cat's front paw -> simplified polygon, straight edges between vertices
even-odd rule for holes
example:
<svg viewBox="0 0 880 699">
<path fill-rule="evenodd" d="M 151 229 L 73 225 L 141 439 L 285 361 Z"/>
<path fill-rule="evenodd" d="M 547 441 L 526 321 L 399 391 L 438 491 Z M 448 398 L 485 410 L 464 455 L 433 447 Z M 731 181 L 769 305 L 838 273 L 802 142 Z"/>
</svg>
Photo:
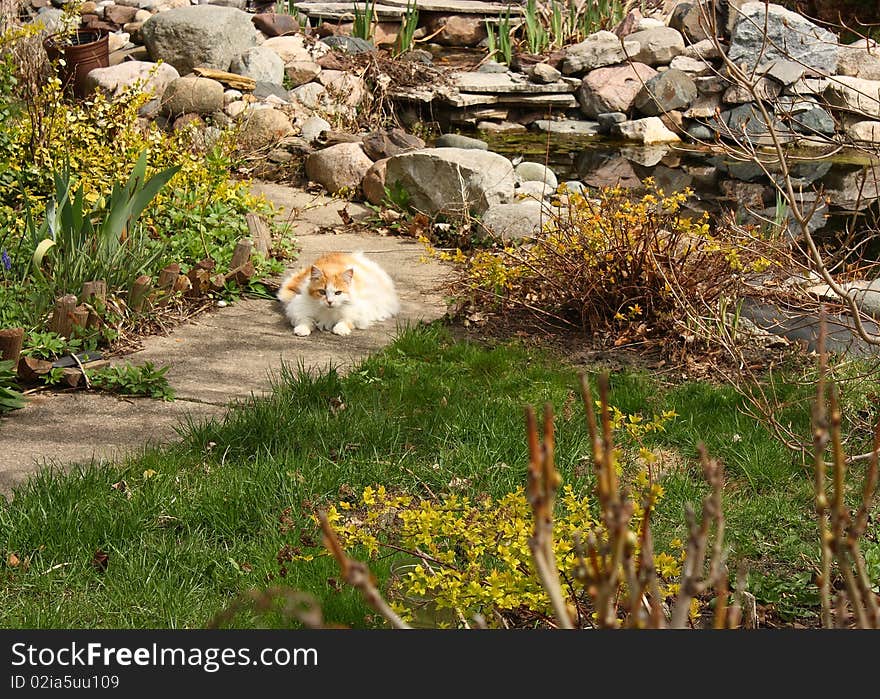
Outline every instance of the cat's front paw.
<svg viewBox="0 0 880 699">
<path fill-rule="evenodd" d="M 300 336 L 309 336 L 311 333 L 311 327 L 306 324 L 300 324 L 295 326 L 294 327 L 294 331 L 295 335 Z"/>
<path fill-rule="evenodd" d="M 332 331 L 333 333 L 341 336 L 345 336 L 350 335 L 352 330 L 350 326 L 346 323 L 344 321 L 340 321 L 333 326 Z"/>
</svg>

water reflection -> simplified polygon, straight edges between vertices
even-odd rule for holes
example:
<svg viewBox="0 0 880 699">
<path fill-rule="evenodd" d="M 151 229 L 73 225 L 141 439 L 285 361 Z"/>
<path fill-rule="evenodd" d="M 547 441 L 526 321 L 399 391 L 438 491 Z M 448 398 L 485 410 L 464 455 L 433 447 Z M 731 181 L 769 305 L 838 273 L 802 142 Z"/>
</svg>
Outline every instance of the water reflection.
<svg viewBox="0 0 880 699">
<path fill-rule="evenodd" d="M 696 212 L 707 211 L 715 215 L 727 210 L 735 210 L 738 221 L 750 223 L 776 219 L 778 198 L 770 178 L 758 164 L 690 146 L 636 146 L 630 143 L 616 143 L 552 134 L 529 134 L 487 138 L 491 149 L 510 157 L 522 155 L 526 160 L 547 161 L 562 181 L 576 179 L 594 187 L 619 185 L 626 188 L 639 188 L 649 176 L 665 191 L 679 191 L 689 186 L 695 193 L 688 206 Z M 814 211 L 809 225 L 812 231 L 832 232 L 843 228 L 845 218 L 856 211 L 871 224 L 880 207 L 880 161 L 870 161 L 866 155 L 837 155 L 827 158 L 817 158 L 815 153 L 793 156 L 789 163 L 791 178 L 800 201 Z M 766 166 L 774 178 L 780 177 L 778 164 L 768 158 Z"/>
</svg>

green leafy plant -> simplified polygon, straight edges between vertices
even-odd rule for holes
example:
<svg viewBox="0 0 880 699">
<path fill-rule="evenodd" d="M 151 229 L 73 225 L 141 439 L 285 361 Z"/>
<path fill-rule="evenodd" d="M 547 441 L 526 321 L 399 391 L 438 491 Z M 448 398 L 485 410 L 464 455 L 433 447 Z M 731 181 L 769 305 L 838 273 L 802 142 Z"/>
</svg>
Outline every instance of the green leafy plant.
<svg viewBox="0 0 880 699">
<path fill-rule="evenodd" d="M 550 45 L 550 38 L 543 24 L 542 16 L 539 12 L 536 0 L 527 0 L 524 10 L 524 29 L 526 42 L 529 52 L 534 54 L 538 54 L 544 51 Z"/>
<path fill-rule="evenodd" d="M 415 43 L 414 38 L 415 31 L 418 27 L 419 17 L 419 13 L 417 5 L 413 0 L 408 0 L 406 10 L 401 22 L 396 48 L 394 52 L 395 55 L 400 55 L 412 49 Z"/>
<path fill-rule="evenodd" d="M 412 212 L 411 198 L 409 193 L 401 182 L 395 181 L 389 186 L 386 185 L 384 189 L 385 193 L 384 203 L 389 207 L 397 210 L 403 213 L 408 213 Z"/>
<path fill-rule="evenodd" d="M 355 2 L 353 7 L 354 19 L 352 30 L 352 37 L 359 38 L 368 41 L 372 40 L 374 28 L 375 0 L 365 0 L 363 8 L 359 3 Z"/>
<path fill-rule="evenodd" d="M 80 289 L 76 281 L 101 261 L 92 251 L 73 244 L 70 255 L 63 250 L 63 236 L 53 239 L 47 219 L 57 219 L 60 231 L 62 210 L 74 211 L 79 192 L 82 196 L 82 214 L 98 228 L 107 217 L 115 182 L 146 152 L 146 173 L 161 173 L 170 168 L 179 167 L 170 184 L 156 194 L 126 231 L 116 257 L 106 257 L 113 275 L 107 274 L 108 308 L 99 312 L 105 329 L 128 320 L 126 313 L 112 322 L 110 309 L 123 307 L 113 299 L 128 293 L 126 280 L 144 274 L 154 276 L 169 263 L 179 263 L 183 270 L 209 256 L 221 268 L 228 265 L 237 240 L 247 235 L 246 213 L 262 214 L 274 222 L 271 205 L 263 197 L 251 194 L 247 180 L 229 178 L 235 168 L 236 142 L 232 131 L 222 133 L 209 150 L 182 132 L 167 132 L 138 118 L 138 111 L 149 98 L 137 85 L 113 98 L 99 91 L 85 101 L 66 101 L 59 80 L 48 71 L 38 31 L 0 30 L 0 321 L 6 326 L 42 330 L 59 289 L 77 294 Z M 279 262 L 255 258 L 257 276 L 279 271 Z M 63 187 L 56 181 L 67 172 L 75 174 Z M 107 236 L 105 250 L 111 254 L 117 244 Z M 35 252 L 41 272 L 35 272 Z M 135 321 L 146 322 L 148 315 Z"/>
<path fill-rule="evenodd" d="M 67 339 L 53 332 L 47 331 L 35 331 L 27 335 L 22 350 L 22 355 L 44 360 L 55 360 L 66 354 L 81 351 L 83 342 L 77 338 Z"/>
<path fill-rule="evenodd" d="M 507 65 L 511 64 L 513 53 L 513 48 L 511 34 L 510 12 L 509 9 L 499 17 L 496 37 L 494 25 L 488 21 L 485 22 L 487 30 L 487 44 L 490 56 L 494 57 L 494 60 Z"/>
<path fill-rule="evenodd" d="M 25 404 L 25 400 L 22 394 L 17 388 L 15 369 L 14 362 L 10 361 L 0 361 L 0 414 L 23 408 Z"/>
<path fill-rule="evenodd" d="M 54 367 L 49 370 L 49 372 L 42 377 L 44 383 L 49 386 L 55 386 L 62 382 L 64 378 L 64 369 L 60 367 Z"/>
<path fill-rule="evenodd" d="M 166 374 L 168 370 L 168 366 L 158 369 L 150 362 L 146 362 L 142 365 L 133 365 L 129 363 L 122 365 L 109 367 L 99 370 L 90 376 L 92 386 L 104 390 L 121 394 L 143 396 L 170 401 L 174 399 L 174 392 L 167 379 Z"/>
<path fill-rule="evenodd" d="M 52 251 L 50 276 L 54 295 L 78 291 L 84 281 L 103 278 L 113 288 L 125 288 L 140 274 L 156 262 L 161 253 L 137 223 L 142 212 L 171 178 L 180 170 L 179 166 L 168 167 L 150 177 L 146 176 L 147 160 L 146 153 L 142 151 L 127 181 L 114 183 L 108 198 L 98 197 L 89 205 L 83 183 L 74 188 L 71 172 L 67 168 L 55 174 L 55 196 L 47 205 L 44 222 L 37 228 L 28 209 L 27 216 L 31 239 L 36 241 L 32 269 L 39 274 L 44 274 L 43 263 L 48 252 Z"/>
</svg>

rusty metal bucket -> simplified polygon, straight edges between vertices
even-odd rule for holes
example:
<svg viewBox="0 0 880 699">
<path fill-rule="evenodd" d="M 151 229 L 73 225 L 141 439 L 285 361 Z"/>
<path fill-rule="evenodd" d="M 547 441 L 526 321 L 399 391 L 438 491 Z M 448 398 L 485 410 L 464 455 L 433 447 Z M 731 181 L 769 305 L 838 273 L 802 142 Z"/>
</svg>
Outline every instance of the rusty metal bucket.
<svg viewBox="0 0 880 699">
<path fill-rule="evenodd" d="M 86 98 L 89 92 L 85 81 L 87 75 L 92 69 L 109 66 L 109 33 L 103 30 L 81 29 L 71 34 L 54 34 L 44 38 L 43 45 L 50 60 L 55 63 L 60 59 L 64 59 L 64 65 L 58 64 L 59 75 L 65 88 L 79 98 Z"/>
</svg>

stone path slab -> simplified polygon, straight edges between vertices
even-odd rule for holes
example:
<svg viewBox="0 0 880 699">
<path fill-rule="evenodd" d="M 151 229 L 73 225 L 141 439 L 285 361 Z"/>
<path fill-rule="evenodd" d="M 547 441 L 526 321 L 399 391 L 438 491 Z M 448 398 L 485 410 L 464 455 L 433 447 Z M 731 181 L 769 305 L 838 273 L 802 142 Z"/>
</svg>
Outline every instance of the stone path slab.
<svg viewBox="0 0 880 699">
<path fill-rule="evenodd" d="M 252 187 L 282 208 L 278 218 L 289 221 L 302 253 L 294 265 L 306 264 L 324 252 L 361 250 L 384 266 L 396 283 L 403 308 L 398 317 L 343 338 L 321 331 L 303 339 L 295 336 L 277 300 L 244 299 L 228 307 L 200 315 L 163 336 L 146 337 L 143 349 L 124 358 L 134 363 L 151 361 L 158 366 L 169 366 L 168 377 L 178 397 L 173 403 L 84 392 L 58 393 L 46 391 L 34 394 L 26 407 L 0 420 L 0 494 L 6 495 L 43 464 L 62 466 L 92 460 L 111 460 L 177 438 L 175 428 L 184 417 L 199 421 L 222 415 L 230 403 L 270 391 L 270 377 L 283 363 L 310 368 L 348 367 L 392 341 L 400 326 L 439 318 L 447 311 L 440 288 L 449 270 L 436 261 L 422 262 L 424 247 L 410 239 L 346 232 L 336 234 L 321 232 L 332 226 L 340 228 L 342 220 L 337 212 L 345 208 L 353 218 L 361 218 L 370 212 L 360 205 L 277 185 L 258 183 Z"/>
</svg>

